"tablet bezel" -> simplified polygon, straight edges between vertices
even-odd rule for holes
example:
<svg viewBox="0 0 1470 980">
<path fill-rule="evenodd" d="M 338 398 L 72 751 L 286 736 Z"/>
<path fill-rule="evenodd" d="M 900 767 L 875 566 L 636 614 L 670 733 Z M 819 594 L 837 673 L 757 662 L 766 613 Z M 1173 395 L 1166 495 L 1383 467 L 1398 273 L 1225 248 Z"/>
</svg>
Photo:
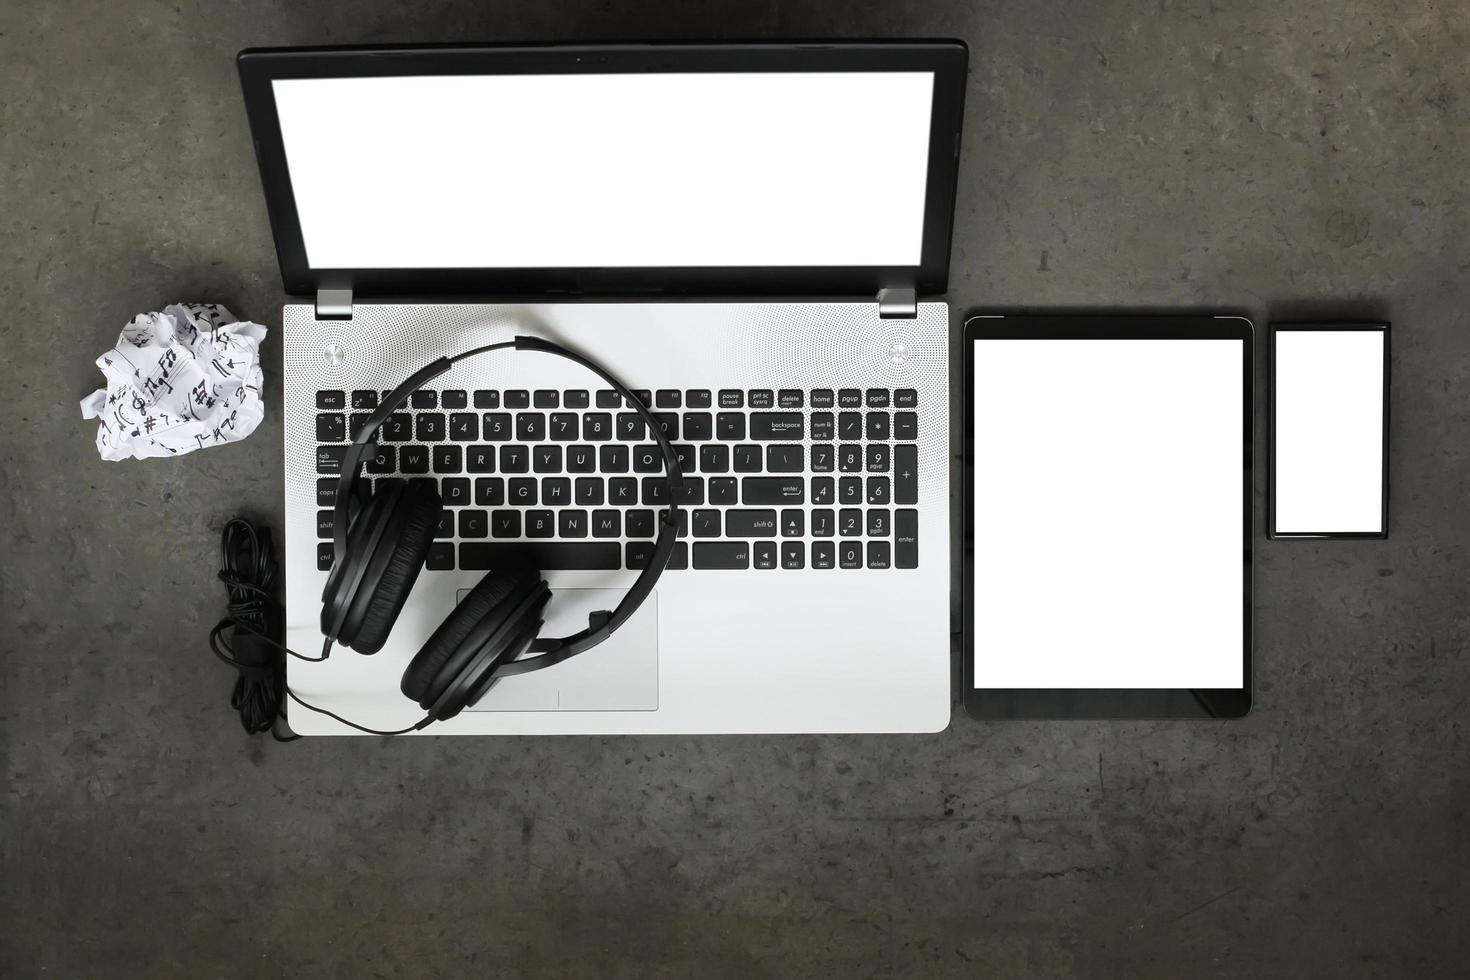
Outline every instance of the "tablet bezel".
<svg viewBox="0 0 1470 980">
<path fill-rule="evenodd" d="M 1237 718 L 1248 714 L 1252 703 L 1253 637 L 1252 625 L 1254 378 L 1253 324 L 1242 316 L 1160 316 L 1004 315 L 973 313 L 966 316 L 961 340 L 964 346 L 963 453 L 964 461 L 961 580 L 962 595 L 961 700 L 968 715 L 979 720 L 1038 719 Z M 1243 687 L 1236 689 L 975 689 L 974 684 L 974 437 L 973 426 L 975 342 L 982 339 L 1242 339 L 1243 415 L 1242 419 L 1243 595 Z"/>
</svg>

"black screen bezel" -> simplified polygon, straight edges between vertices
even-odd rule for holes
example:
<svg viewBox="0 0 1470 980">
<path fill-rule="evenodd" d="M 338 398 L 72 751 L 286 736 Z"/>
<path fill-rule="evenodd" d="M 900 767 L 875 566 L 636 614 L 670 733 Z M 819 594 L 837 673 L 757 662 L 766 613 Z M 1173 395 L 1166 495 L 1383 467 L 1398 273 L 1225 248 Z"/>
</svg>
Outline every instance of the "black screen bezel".
<svg viewBox="0 0 1470 980">
<path fill-rule="evenodd" d="M 1391 325 L 1384 321 L 1356 323 L 1328 322 L 1282 322 L 1270 324 L 1267 346 L 1268 370 L 1268 460 L 1267 535 L 1271 540 L 1387 539 L 1389 530 L 1389 426 Z M 1279 332 L 1377 332 L 1383 335 L 1381 450 L 1381 490 L 1380 529 L 1376 531 L 1356 531 L 1280 532 L 1276 526 L 1277 507 L 1276 406 L 1276 337 Z"/>
<path fill-rule="evenodd" d="M 1253 485 L 1254 368 L 1253 327 L 1247 318 L 1236 316 L 1002 316 L 972 313 L 966 317 L 963 333 L 965 376 L 964 420 L 963 553 L 961 557 L 962 627 L 961 700 L 969 716 L 980 720 L 1029 719 L 1240 718 L 1248 714 L 1252 703 L 1253 654 L 1252 583 L 1254 526 Z M 1243 514 L 1243 687 L 1234 689 L 975 689 L 974 684 L 974 464 L 973 402 L 975 341 L 982 339 L 1049 339 L 1241 339 L 1243 391 L 1242 444 L 1243 475 L 1241 487 Z"/>
<path fill-rule="evenodd" d="M 934 41 L 748 44 L 480 45 L 251 49 L 240 52 L 237 62 L 284 286 L 288 294 L 309 295 L 322 288 L 349 288 L 362 295 L 700 294 L 705 295 L 874 295 L 882 288 L 910 287 L 929 295 L 946 291 L 968 52 L 962 41 Z M 271 85 L 274 79 L 420 75 L 694 72 L 875 71 L 932 71 L 934 80 L 921 259 L 919 266 L 458 269 L 312 269 L 308 264 Z M 873 119 L 872 139 L 883 140 L 883 119 Z M 882 208 L 880 194 L 853 207 Z"/>
</svg>

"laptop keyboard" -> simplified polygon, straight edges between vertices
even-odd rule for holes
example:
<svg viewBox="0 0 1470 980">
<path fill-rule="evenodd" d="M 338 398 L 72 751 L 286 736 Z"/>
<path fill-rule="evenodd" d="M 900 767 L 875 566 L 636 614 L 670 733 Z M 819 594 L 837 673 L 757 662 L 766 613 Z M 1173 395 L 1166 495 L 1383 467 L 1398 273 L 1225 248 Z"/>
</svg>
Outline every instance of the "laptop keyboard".
<svg viewBox="0 0 1470 980">
<path fill-rule="evenodd" d="M 665 389 L 633 392 L 651 409 L 680 456 L 684 483 L 680 535 L 667 569 L 909 569 L 918 567 L 917 394 L 914 389 Z M 638 569 L 646 566 L 654 550 L 659 509 L 668 505 L 661 451 L 638 414 L 613 390 L 423 390 L 386 420 L 364 467 L 368 480 L 392 475 L 436 484 L 445 504 L 425 566 L 430 570 L 488 570 L 513 557 L 549 569 Z M 338 474 L 346 447 L 387 392 L 322 390 L 316 396 L 318 538 L 331 539 Z M 318 568 L 330 569 L 333 549 L 328 539 L 318 544 Z"/>
</svg>

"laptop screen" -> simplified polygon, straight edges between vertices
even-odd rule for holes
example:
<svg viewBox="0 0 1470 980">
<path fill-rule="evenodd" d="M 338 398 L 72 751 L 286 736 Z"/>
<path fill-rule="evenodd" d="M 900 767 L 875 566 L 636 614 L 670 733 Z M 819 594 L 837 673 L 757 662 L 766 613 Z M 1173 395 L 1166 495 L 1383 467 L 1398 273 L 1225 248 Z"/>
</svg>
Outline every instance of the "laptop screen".
<svg viewBox="0 0 1470 980">
<path fill-rule="evenodd" d="M 918 266 L 921 254 L 934 75 L 924 71 L 832 71 L 828 72 L 464 75 L 273 79 L 272 86 L 309 267 L 316 269 L 442 269 Z"/>
</svg>

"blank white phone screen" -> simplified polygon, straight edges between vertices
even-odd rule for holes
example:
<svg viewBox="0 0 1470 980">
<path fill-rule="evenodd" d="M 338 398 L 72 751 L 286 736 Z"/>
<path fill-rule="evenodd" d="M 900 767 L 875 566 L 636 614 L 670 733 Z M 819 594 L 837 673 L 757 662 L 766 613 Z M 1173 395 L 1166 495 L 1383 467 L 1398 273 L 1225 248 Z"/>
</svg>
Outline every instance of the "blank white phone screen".
<svg viewBox="0 0 1470 980">
<path fill-rule="evenodd" d="M 499 268 L 911 266 L 920 265 L 934 73 L 882 71 L 441 76 L 274 80 L 273 91 L 308 262 L 312 268 Z"/>
<path fill-rule="evenodd" d="M 1274 532 L 1278 535 L 1300 535 L 1383 532 L 1384 366 L 1386 332 L 1382 330 L 1294 330 L 1274 329 Z"/>
<path fill-rule="evenodd" d="M 977 339 L 973 355 L 974 686 L 978 689 L 1048 689 L 1241 688 L 1243 684 L 1244 617 L 1244 341 L 1227 339 Z"/>
</svg>

